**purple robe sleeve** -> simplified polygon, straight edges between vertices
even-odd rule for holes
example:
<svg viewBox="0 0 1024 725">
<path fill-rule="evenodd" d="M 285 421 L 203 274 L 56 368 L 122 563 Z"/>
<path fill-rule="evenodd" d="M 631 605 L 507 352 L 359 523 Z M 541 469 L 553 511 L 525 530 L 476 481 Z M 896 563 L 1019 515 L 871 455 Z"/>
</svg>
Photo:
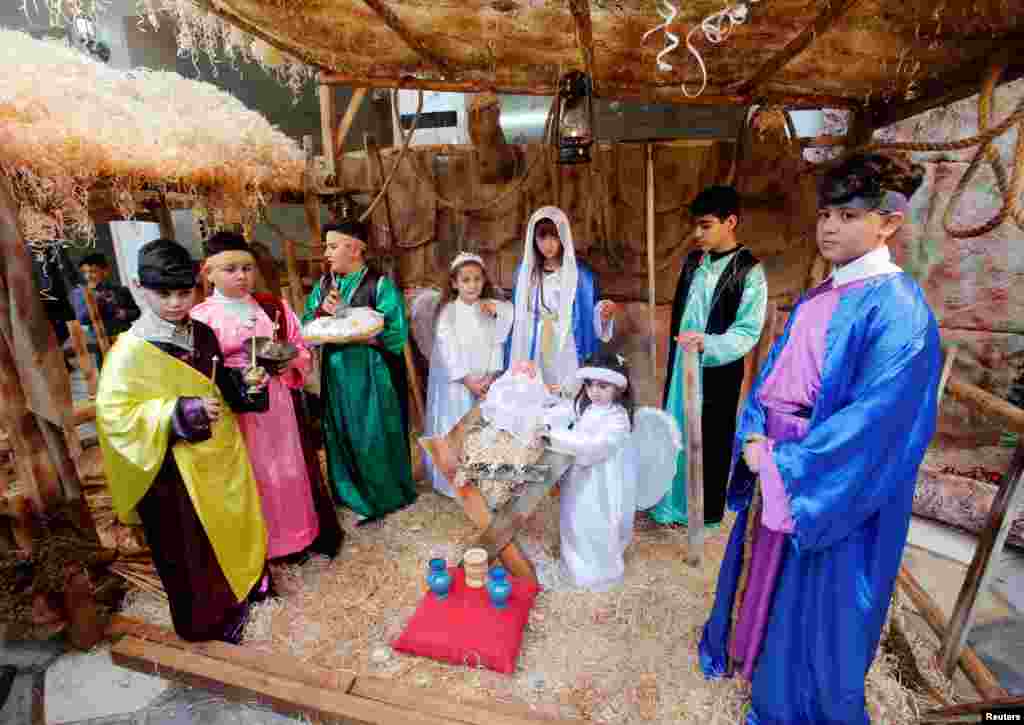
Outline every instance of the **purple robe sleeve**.
<svg viewBox="0 0 1024 725">
<path fill-rule="evenodd" d="M 794 523 L 791 514 L 788 500 L 782 478 L 774 459 L 773 448 L 775 443 L 770 438 L 753 443 L 758 450 L 759 468 L 759 474 L 762 491 L 763 501 L 762 524 L 770 530 L 783 533 L 793 533 Z"/>
</svg>

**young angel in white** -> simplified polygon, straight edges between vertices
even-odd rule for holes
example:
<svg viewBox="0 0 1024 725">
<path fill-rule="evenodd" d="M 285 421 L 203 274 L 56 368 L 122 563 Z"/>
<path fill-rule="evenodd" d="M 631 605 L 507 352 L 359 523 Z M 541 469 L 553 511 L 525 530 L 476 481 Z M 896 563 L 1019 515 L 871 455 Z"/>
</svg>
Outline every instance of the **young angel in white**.
<svg viewBox="0 0 1024 725">
<path fill-rule="evenodd" d="M 450 266 L 449 284 L 439 305 L 429 372 L 427 405 L 424 437 L 443 436 L 483 397 L 502 370 L 504 343 L 512 327 L 513 305 L 497 299 L 481 258 L 475 254 L 459 253 Z M 435 491 L 454 498 L 455 493 L 444 475 L 428 459 L 427 464 Z"/>
<path fill-rule="evenodd" d="M 560 534 L 562 562 L 574 585 L 596 591 L 605 591 L 622 583 L 624 576 L 624 552 L 632 540 L 634 516 L 638 508 L 638 473 L 632 435 L 633 405 L 627 369 L 618 356 L 598 353 L 587 360 L 576 373 L 576 382 L 582 385 L 574 401 L 561 404 L 547 416 L 548 423 L 536 432 L 550 450 L 574 456 L 575 460 L 561 488 Z M 573 421 L 571 429 L 564 426 L 567 419 Z"/>
</svg>

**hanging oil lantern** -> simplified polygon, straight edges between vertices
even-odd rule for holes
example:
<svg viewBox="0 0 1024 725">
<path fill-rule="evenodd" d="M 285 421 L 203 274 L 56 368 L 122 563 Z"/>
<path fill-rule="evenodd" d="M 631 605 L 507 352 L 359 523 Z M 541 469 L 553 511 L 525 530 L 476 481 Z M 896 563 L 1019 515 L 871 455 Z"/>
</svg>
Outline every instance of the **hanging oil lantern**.
<svg viewBox="0 0 1024 725">
<path fill-rule="evenodd" d="M 592 81 L 588 75 L 580 71 L 573 71 L 563 76 L 559 84 L 560 107 L 558 131 L 559 164 L 572 164 L 587 163 L 591 162 L 590 149 L 594 139 L 592 124 L 593 117 L 592 100 Z"/>
</svg>

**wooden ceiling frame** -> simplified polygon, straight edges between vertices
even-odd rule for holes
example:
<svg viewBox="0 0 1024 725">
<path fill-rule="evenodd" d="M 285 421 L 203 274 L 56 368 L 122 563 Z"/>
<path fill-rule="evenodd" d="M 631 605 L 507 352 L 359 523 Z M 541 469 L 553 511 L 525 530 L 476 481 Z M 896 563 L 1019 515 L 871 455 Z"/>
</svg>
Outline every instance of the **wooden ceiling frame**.
<svg viewBox="0 0 1024 725">
<path fill-rule="evenodd" d="M 576 40 L 582 56 L 585 69 L 596 91 L 596 79 L 594 73 L 594 48 L 591 12 L 589 0 L 569 0 L 569 7 L 574 19 Z"/>
<path fill-rule="evenodd" d="M 741 83 L 736 89 L 736 93 L 743 95 L 754 93 L 760 86 L 769 81 L 787 64 L 809 47 L 815 39 L 826 32 L 861 0 L 838 0 L 828 4 L 822 12 L 781 50 L 770 58 L 751 78 Z"/>
<path fill-rule="evenodd" d="M 919 114 L 936 107 L 948 105 L 978 93 L 981 84 L 993 61 L 1003 60 L 1007 66 L 997 85 L 1003 85 L 1024 77 L 1024 57 L 1020 54 L 1024 44 L 1024 33 L 1001 37 L 988 51 L 970 62 L 962 64 L 957 72 L 928 80 L 921 84 L 922 89 L 916 98 L 899 103 L 877 101 L 868 106 L 872 126 L 876 128 L 884 127 Z M 995 121 L 1001 120 L 1009 109 L 997 109 Z"/>
<path fill-rule="evenodd" d="M 439 70 L 446 76 L 453 71 L 449 60 L 435 52 L 424 43 L 413 35 L 394 11 L 381 0 L 362 0 L 377 15 L 388 28 L 393 32 L 411 49 L 424 60 Z"/>
<path fill-rule="evenodd" d="M 583 62 L 594 82 L 596 96 L 644 103 L 682 105 L 737 105 L 770 104 L 794 110 L 832 108 L 860 111 L 872 128 L 880 128 L 939 106 L 949 104 L 977 93 L 980 82 L 993 54 L 1001 50 L 1024 47 L 1024 33 L 1013 33 L 997 38 L 987 50 L 955 71 L 923 82 L 915 98 L 903 102 L 881 101 L 867 102 L 858 98 L 829 94 L 762 90 L 785 66 L 809 47 L 817 37 L 835 26 L 860 0 L 836 0 L 750 77 L 724 93 L 687 97 L 678 84 L 648 85 L 598 79 L 594 74 L 594 41 L 590 0 L 567 0 Z M 450 60 L 438 54 L 412 35 L 384 0 L 363 0 L 374 13 L 434 70 L 421 73 L 372 77 L 348 71 L 332 71 L 311 53 L 295 49 L 236 15 L 219 0 L 194 0 L 198 5 L 283 52 L 319 69 L 319 84 L 342 85 L 358 88 L 415 89 L 462 93 L 491 92 L 501 94 L 551 96 L 558 92 L 557 79 L 535 80 L 527 87 L 497 78 L 483 78 L 473 69 L 454 67 Z M 1012 57 L 999 86 L 1024 77 L 1024 62 Z M 460 71 L 473 72 L 473 78 L 459 77 Z"/>
</svg>

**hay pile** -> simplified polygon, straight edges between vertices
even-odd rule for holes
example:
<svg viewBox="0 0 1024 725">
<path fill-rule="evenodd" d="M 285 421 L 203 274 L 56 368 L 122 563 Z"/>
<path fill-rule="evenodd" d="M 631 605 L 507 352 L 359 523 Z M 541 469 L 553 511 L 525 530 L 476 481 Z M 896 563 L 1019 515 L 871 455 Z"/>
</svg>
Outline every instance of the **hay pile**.
<svg viewBox="0 0 1024 725">
<path fill-rule="evenodd" d="M 298 145 L 264 118 L 212 84 L 188 80 L 174 73 L 140 70 L 128 72 L 116 70 L 58 42 L 36 40 L 23 33 L 0 28 L 0 171 L 10 178 L 22 208 L 19 222 L 29 243 L 58 239 L 93 239 L 94 229 L 89 214 L 89 190 L 102 184 L 111 184 L 119 213 L 130 219 L 137 210 L 133 193 L 145 186 L 184 189 L 194 195 L 197 212 L 214 226 L 250 221 L 274 191 L 300 190 L 305 157 Z"/>
<path fill-rule="evenodd" d="M 468 665 L 457 667 L 392 652 L 388 645 L 408 620 L 426 590 L 424 579 L 428 559 L 441 555 L 456 563 L 474 529 L 456 503 L 431 493 L 423 493 L 415 505 L 388 518 L 381 528 L 355 527 L 349 512 L 344 523 L 349 536 L 336 563 L 317 558 L 300 568 L 275 569 L 276 583 L 284 597 L 257 607 L 246 631 L 246 645 L 267 652 L 282 652 L 324 667 L 392 678 L 406 686 L 430 688 L 458 699 L 529 702 L 540 715 L 589 718 L 602 723 L 670 722 L 709 725 L 738 723 L 748 698 L 737 680 L 705 681 L 699 670 L 696 645 L 702 625 L 712 605 L 718 569 L 732 521 L 708 539 L 705 565 L 698 571 L 685 565 L 686 529 L 639 530 L 628 553 L 625 587 L 598 595 L 569 587 L 558 566 L 557 499 L 547 499 L 518 540 L 536 566 L 544 589 L 532 611 L 516 673 L 510 677 Z M 900 684 L 897 656 L 882 651 L 868 675 L 867 697 L 873 720 L 891 725 L 914 722 L 919 700 Z M 133 593 L 126 613 L 170 626 L 166 606 L 147 594 Z M 921 651 L 918 660 L 935 654 Z"/>
<path fill-rule="evenodd" d="M 197 67 L 201 55 L 205 55 L 216 75 L 217 63 L 226 60 L 232 64 L 241 58 L 259 65 L 280 83 L 290 89 L 297 100 L 305 85 L 316 77 L 317 69 L 253 36 L 188 0 L 138 0 L 139 10 L 153 28 L 158 28 L 162 18 L 172 20 L 177 33 L 177 43 L 181 53 L 189 55 Z M 49 0 L 56 3 L 62 0 Z"/>
</svg>

